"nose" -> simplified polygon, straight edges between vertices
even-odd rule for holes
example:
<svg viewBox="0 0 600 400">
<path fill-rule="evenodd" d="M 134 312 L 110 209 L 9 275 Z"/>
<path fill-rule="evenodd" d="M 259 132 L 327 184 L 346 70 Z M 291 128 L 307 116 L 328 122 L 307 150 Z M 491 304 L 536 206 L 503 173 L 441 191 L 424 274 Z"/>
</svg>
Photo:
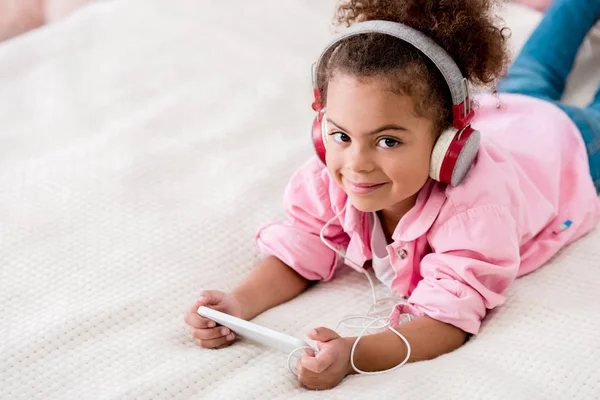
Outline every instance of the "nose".
<svg viewBox="0 0 600 400">
<path fill-rule="evenodd" d="M 346 156 L 346 165 L 347 169 L 355 173 L 362 173 L 374 171 L 375 165 L 371 151 L 355 143 L 352 144 L 348 150 Z"/>
</svg>

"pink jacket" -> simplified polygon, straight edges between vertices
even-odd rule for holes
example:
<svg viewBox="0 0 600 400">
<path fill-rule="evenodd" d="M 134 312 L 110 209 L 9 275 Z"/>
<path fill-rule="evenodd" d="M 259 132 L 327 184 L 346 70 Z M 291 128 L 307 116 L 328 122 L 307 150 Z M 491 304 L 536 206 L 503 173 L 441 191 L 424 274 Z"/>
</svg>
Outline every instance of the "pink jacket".
<svg viewBox="0 0 600 400">
<path fill-rule="evenodd" d="M 450 187 L 430 180 L 420 192 L 415 206 L 401 219 L 392 236 L 393 242 L 387 248 L 396 275 L 391 290 L 408 298 L 408 304 L 398 305 L 392 316 L 395 324 L 400 313 L 407 312 L 417 316 L 427 315 L 473 334 L 477 334 L 487 310 L 504 303 L 503 293 L 514 279 L 540 267 L 563 247 L 593 229 L 600 218 L 600 204 L 590 175 L 586 149 L 578 129 L 566 114 L 553 104 L 526 96 L 503 94 L 499 97 L 503 107 L 497 109 L 498 99 L 488 95 L 478 98 L 479 106 L 473 126 L 482 133 L 482 142 L 475 162 L 464 181 L 458 187 Z M 344 261 L 320 241 L 320 229 L 346 205 L 346 211 L 325 230 L 325 236 L 333 245 L 346 250 L 346 256 L 361 265 L 371 258 L 368 216 L 354 208 L 341 188 L 334 182 L 325 168 L 313 157 L 293 175 L 285 194 L 287 221 L 270 223 L 257 233 L 257 245 L 263 253 L 274 255 L 309 280 L 329 280 Z M 566 230 L 560 227 L 568 220 L 573 223 Z"/>
</svg>

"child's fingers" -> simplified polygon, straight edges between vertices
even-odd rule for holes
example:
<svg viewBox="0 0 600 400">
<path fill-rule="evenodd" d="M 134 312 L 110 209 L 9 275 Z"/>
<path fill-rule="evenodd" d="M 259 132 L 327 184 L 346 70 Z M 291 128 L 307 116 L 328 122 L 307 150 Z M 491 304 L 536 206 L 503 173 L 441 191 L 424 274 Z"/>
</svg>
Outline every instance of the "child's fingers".
<svg viewBox="0 0 600 400">
<path fill-rule="evenodd" d="M 197 301 L 199 306 L 216 305 L 220 303 L 225 295 L 223 292 L 215 290 L 208 290 L 201 293 Z"/>
<path fill-rule="evenodd" d="M 206 348 L 219 348 L 224 347 L 231 344 L 235 339 L 235 333 L 231 333 L 226 336 L 224 336 L 214 339 L 203 340 L 201 339 L 194 339 L 201 347 Z"/>
<path fill-rule="evenodd" d="M 320 384 L 321 384 L 319 375 L 309 370 L 303 366 L 299 358 L 297 365 L 297 378 L 300 383 L 304 386 L 310 389 L 318 389 Z"/>
<path fill-rule="evenodd" d="M 207 305 L 200 300 L 196 300 L 191 306 L 188 310 L 188 312 L 197 314 L 199 306 L 205 306 Z"/>
<path fill-rule="evenodd" d="M 301 363 L 304 368 L 312 372 L 319 374 L 323 372 L 333 364 L 333 357 L 332 352 L 324 351 L 313 357 L 307 354 L 303 354 L 301 358 Z"/>
<path fill-rule="evenodd" d="M 195 339 L 206 340 L 216 339 L 222 337 L 229 335 L 232 332 L 228 328 L 224 327 L 216 327 L 218 328 L 206 329 L 196 329 L 192 328 L 191 331 L 192 335 Z"/>
<path fill-rule="evenodd" d="M 207 328 L 211 328 L 216 326 L 216 322 L 206 318 L 202 317 L 194 310 L 190 309 L 186 314 L 184 319 L 185 323 L 191 327 L 201 329 Z"/>
</svg>

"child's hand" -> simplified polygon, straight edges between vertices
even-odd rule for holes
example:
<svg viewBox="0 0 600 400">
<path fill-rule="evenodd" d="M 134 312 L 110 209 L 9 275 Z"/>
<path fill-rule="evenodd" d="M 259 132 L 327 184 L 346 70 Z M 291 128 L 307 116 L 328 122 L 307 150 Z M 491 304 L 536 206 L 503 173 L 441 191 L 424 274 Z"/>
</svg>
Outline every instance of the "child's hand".
<svg viewBox="0 0 600 400">
<path fill-rule="evenodd" d="M 334 331 L 324 327 L 320 327 L 308 333 L 309 338 L 318 342 L 319 353 L 315 356 L 305 352 L 298 361 L 298 380 L 306 387 L 310 389 L 325 390 L 337 386 L 350 371 L 350 354 L 353 343 L 346 338 L 342 338 Z"/>
<path fill-rule="evenodd" d="M 201 306 L 206 306 L 239 318 L 242 318 L 242 304 L 234 295 L 218 291 L 203 291 L 196 302 L 191 307 L 186 314 L 184 320 L 186 324 L 190 326 L 190 332 L 197 343 L 204 348 L 219 348 L 229 346 L 235 341 L 236 334 L 225 327 L 219 326 L 212 320 L 202 317 L 197 313 L 197 309 Z"/>
</svg>

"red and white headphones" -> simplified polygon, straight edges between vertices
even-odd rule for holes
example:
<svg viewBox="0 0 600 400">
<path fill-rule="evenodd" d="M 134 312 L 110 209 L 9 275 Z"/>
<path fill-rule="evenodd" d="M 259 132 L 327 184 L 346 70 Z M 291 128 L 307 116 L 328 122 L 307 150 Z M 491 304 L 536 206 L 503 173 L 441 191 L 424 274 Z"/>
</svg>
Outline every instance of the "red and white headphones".
<svg viewBox="0 0 600 400">
<path fill-rule="evenodd" d="M 451 128 L 443 132 L 436 142 L 432 153 L 430 167 L 430 178 L 456 187 L 464 179 L 478 151 L 480 140 L 480 133 L 472 128 L 470 124 L 474 116 L 469 96 L 468 83 L 451 57 L 438 45 L 431 39 L 421 32 L 402 24 L 388 21 L 373 20 L 353 24 L 326 46 L 313 68 L 313 85 L 314 101 L 311 107 L 317 112 L 312 129 L 312 137 L 315 149 L 320 160 L 325 164 L 327 134 L 325 124 L 324 111 L 321 95 L 316 76 L 320 69 L 320 65 L 324 55 L 345 39 L 354 36 L 367 33 L 381 33 L 395 37 L 412 45 L 419 50 L 433 62 L 442 74 L 450 90 L 453 104 L 452 111 L 453 123 Z"/>
</svg>

